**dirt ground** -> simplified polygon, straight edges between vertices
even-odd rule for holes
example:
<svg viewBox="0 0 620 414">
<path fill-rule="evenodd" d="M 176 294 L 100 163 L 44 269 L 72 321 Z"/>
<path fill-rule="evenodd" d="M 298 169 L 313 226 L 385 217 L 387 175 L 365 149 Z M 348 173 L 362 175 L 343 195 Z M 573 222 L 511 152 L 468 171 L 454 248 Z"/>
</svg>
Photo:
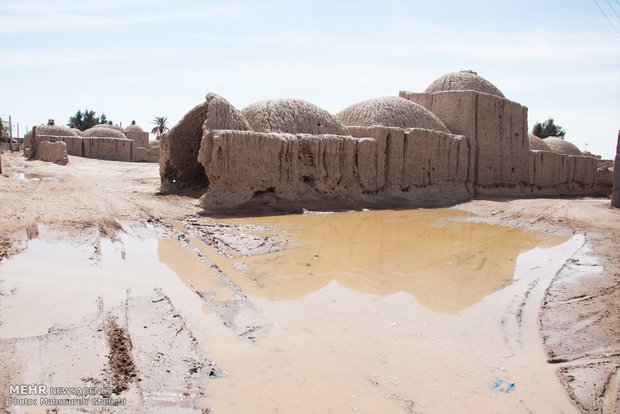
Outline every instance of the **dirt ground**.
<svg viewBox="0 0 620 414">
<path fill-rule="evenodd" d="M 612 209 L 608 198 L 586 198 L 477 199 L 451 207 L 473 213 L 467 220 L 483 223 L 526 228 L 530 230 L 557 235 L 585 234 L 585 244 L 566 263 L 548 288 L 539 313 L 539 326 L 549 363 L 557 365 L 557 375 L 572 399 L 582 412 L 620 412 L 620 289 L 620 210 Z M 97 246 L 104 239 L 115 239 L 121 230 L 120 223 L 164 223 L 159 229 L 166 232 L 166 220 L 173 218 L 190 225 L 200 212 L 197 199 L 189 196 L 158 195 L 159 179 L 158 164 L 128 163 L 71 157 L 68 165 L 64 166 L 38 161 L 28 161 L 19 153 L 3 153 L 0 182 L 0 261 L 25 249 L 28 240 L 38 237 L 40 225 L 51 230 L 70 231 L 75 240 Z M 156 312 L 133 322 L 127 315 L 137 300 L 128 297 L 123 307 L 114 314 L 91 315 L 79 331 L 58 332 L 54 340 L 69 344 L 76 337 L 87 335 L 102 337 L 115 352 L 110 353 L 110 363 L 100 360 L 89 363 L 104 365 L 111 371 L 108 385 L 114 390 L 127 390 L 135 382 L 136 370 L 148 371 L 148 366 L 157 363 L 168 365 L 172 383 L 184 393 L 195 384 L 185 373 L 188 367 L 178 367 L 171 361 L 159 362 L 158 353 L 146 339 L 142 342 L 134 335 L 130 344 L 123 326 L 134 324 L 155 327 L 162 324 L 158 316 L 177 313 L 169 299 L 155 290 L 150 301 L 158 306 Z M 190 373 L 203 369 L 205 359 L 196 346 L 192 334 L 182 322 L 176 321 L 173 328 L 177 333 L 168 342 L 183 340 Z M 3 340 L 0 347 L 3 356 L 29 344 L 25 341 Z M 132 360 L 131 347 L 142 349 L 141 355 L 153 355 L 154 359 Z M 154 391 L 158 380 L 147 375 L 139 391 L 145 395 L 150 380 Z M 1 358 L 0 373 L 14 369 L 14 361 Z M 213 243 L 229 246 L 235 241 L 214 238 Z M 217 367 L 209 366 L 209 375 L 218 376 Z M 250 336 L 244 327 L 239 327 L 240 335 Z"/>
</svg>

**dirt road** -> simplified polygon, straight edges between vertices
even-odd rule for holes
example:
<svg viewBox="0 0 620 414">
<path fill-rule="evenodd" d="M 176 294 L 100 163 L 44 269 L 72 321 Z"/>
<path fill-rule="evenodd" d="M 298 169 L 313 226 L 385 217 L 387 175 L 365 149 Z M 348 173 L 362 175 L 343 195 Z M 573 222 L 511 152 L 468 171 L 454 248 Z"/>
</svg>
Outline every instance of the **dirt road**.
<svg viewBox="0 0 620 414">
<path fill-rule="evenodd" d="M 585 243 L 565 264 L 548 288 L 539 312 L 538 321 L 549 364 L 557 366 L 557 374 L 572 399 L 583 412 L 617 412 L 620 402 L 620 316 L 620 296 L 618 287 L 620 283 L 620 211 L 609 208 L 608 198 L 548 198 L 544 199 L 478 199 L 452 207 L 472 213 L 465 221 L 519 227 L 547 234 L 567 236 L 577 233 L 585 235 Z M 26 248 L 29 240 L 36 239 L 43 230 L 47 239 L 61 238 L 93 248 L 87 253 L 95 260 L 106 240 L 117 240 L 128 227 L 137 235 L 145 233 L 176 234 L 180 243 L 189 243 L 190 237 L 204 236 L 222 255 L 232 246 L 256 252 L 276 248 L 278 240 L 266 238 L 255 244 L 247 235 L 247 228 L 195 227 L 200 210 L 196 197 L 158 194 L 159 180 L 157 164 L 114 162 L 71 157 L 68 166 L 26 160 L 19 154 L 3 153 L 2 158 L 3 173 L 0 177 L 0 259 L 13 256 Z M 29 349 L 40 353 L 69 346 L 78 338 L 90 337 L 92 347 L 81 361 L 50 358 L 41 360 L 41 370 L 52 370 L 65 384 L 85 379 L 61 374 L 63 364 L 84 364 L 86 372 L 108 371 L 105 381 L 93 375 L 92 384 L 125 391 L 129 400 L 164 411 L 167 399 L 161 386 L 162 377 L 168 376 L 179 400 L 188 411 L 207 410 L 200 398 L 204 392 L 194 374 L 200 372 L 214 378 L 221 373 L 196 344 L 198 334 L 182 320 L 174 320 L 179 313 L 171 300 L 154 285 L 148 293 L 138 296 L 128 294 L 118 300 L 119 306 L 88 315 L 69 330 L 41 328 L 28 338 L 1 340 L 0 372 L 19 372 Z M 216 268 L 214 277 L 219 287 L 217 300 L 208 298 L 225 320 L 232 314 L 253 314 L 251 303 L 244 302 L 243 295 Z M 187 356 L 183 361 L 166 358 L 160 346 L 152 341 L 149 329 L 153 330 L 166 346 L 182 349 Z M 235 327 L 236 334 L 246 338 L 253 337 L 253 322 Z M 140 378 L 141 386 L 136 386 L 135 371 L 153 373 Z M 181 233 L 169 219 L 185 225 Z M 0 383 L 4 389 L 11 379 L 5 376 Z M 131 309 L 150 309 L 144 315 Z M 400 400 L 407 409 L 407 398 Z"/>
</svg>

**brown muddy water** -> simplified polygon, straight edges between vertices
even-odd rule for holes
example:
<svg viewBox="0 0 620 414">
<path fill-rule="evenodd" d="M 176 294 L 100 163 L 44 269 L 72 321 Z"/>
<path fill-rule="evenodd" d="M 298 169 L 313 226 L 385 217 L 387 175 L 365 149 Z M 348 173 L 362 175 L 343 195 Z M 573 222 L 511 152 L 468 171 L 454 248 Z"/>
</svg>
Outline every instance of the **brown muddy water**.
<svg viewBox="0 0 620 414">
<path fill-rule="evenodd" d="M 20 338 L 42 335 L 52 327 L 70 326 L 97 307 L 101 297 L 107 306 L 116 306 L 130 294 L 139 296 L 160 287 L 190 327 L 204 353 L 226 374 L 204 380 L 205 395 L 200 405 L 218 413 L 357 412 L 361 413 L 532 412 L 577 412 L 546 360 L 537 326 L 538 310 L 544 291 L 559 268 L 583 242 L 583 237 L 558 238 L 517 229 L 464 222 L 465 212 L 440 210 L 382 211 L 297 215 L 223 220 L 199 219 L 201 223 L 218 226 L 224 240 L 242 235 L 252 240 L 271 240 L 267 249 L 224 249 L 190 234 L 186 223 L 172 222 L 176 236 L 168 239 L 143 239 L 124 233 L 117 242 L 103 240 L 95 257 L 91 246 L 45 241 L 45 231 L 21 254 L 0 264 L 0 338 Z"/>
</svg>

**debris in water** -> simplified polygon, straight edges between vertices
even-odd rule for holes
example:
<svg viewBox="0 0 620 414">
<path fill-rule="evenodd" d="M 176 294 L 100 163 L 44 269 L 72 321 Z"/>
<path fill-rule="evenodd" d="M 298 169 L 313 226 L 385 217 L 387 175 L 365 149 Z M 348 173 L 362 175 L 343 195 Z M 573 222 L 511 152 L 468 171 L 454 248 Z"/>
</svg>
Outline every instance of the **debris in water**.
<svg viewBox="0 0 620 414">
<path fill-rule="evenodd" d="M 497 378 L 496 379 L 492 388 L 498 390 L 498 391 L 507 393 L 511 391 L 515 386 L 514 382 L 505 381 L 501 379 Z"/>
</svg>

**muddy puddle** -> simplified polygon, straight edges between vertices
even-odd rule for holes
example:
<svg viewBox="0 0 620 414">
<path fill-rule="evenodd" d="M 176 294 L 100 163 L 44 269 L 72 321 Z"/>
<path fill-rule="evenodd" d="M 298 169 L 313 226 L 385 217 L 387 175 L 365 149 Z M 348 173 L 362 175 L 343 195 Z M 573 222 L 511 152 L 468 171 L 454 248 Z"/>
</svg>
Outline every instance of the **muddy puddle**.
<svg viewBox="0 0 620 414">
<path fill-rule="evenodd" d="M 60 180 L 56 177 L 48 176 L 43 174 L 31 173 L 26 173 L 16 172 L 11 175 L 12 178 L 17 179 L 21 181 L 57 181 Z"/>
<path fill-rule="evenodd" d="M 200 392 L 169 393 L 157 403 L 172 406 L 191 394 L 195 410 L 209 408 L 213 413 L 284 412 L 434 413 L 457 412 L 576 412 L 545 356 L 538 332 L 537 314 L 544 291 L 559 268 L 583 242 L 583 237 L 557 238 L 512 228 L 462 222 L 466 214 L 453 210 L 416 210 L 412 211 L 373 211 L 217 220 L 203 218 L 169 222 L 170 239 L 141 238 L 124 233 L 117 242 L 102 241 L 98 255 L 93 255 L 92 247 L 45 241 L 44 229 L 24 253 L 0 264 L 0 338 L 25 338 L 48 333 L 52 327 L 69 328 L 100 307 L 113 308 L 161 290 L 204 354 L 217 368 L 218 375 L 202 375 Z M 145 406 L 148 393 L 144 380 L 131 403 Z M 129 322 L 127 330 L 137 349 L 146 331 L 133 332 Z M 145 314 L 155 300 L 145 301 L 147 308 L 124 306 L 130 321 L 132 309 Z M 158 365 L 141 366 L 138 357 L 136 369 L 157 376 Z M 28 377 L 25 369 L 19 383 L 43 380 Z M 83 374 L 58 377 L 80 382 Z M 166 383 L 166 372 L 161 372 L 161 383 Z"/>
</svg>

